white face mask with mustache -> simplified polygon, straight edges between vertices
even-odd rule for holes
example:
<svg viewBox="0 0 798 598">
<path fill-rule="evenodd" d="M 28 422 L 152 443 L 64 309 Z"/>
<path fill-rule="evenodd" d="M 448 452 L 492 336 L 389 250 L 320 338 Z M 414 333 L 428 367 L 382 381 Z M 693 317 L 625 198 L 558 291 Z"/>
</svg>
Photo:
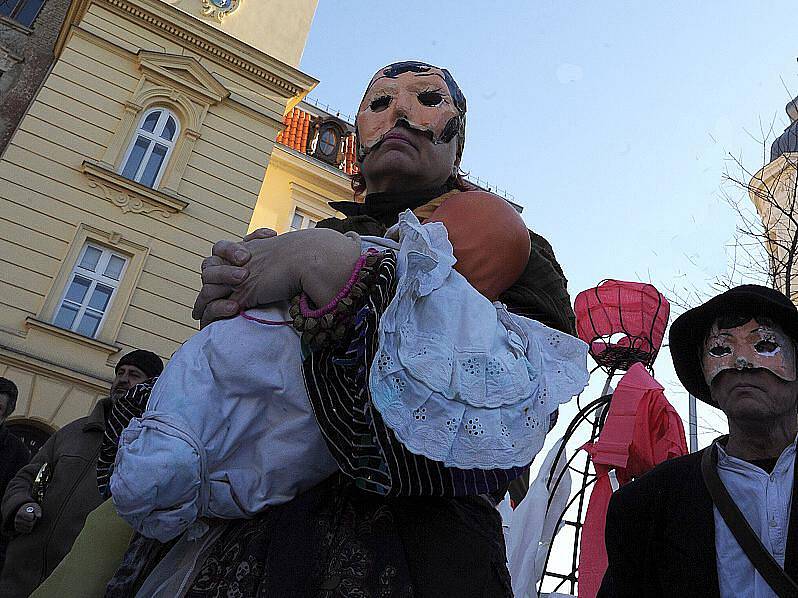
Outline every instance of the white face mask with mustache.
<svg viewBox="0 0 798 598">
<path fill-rule="evenodd" d="M 796 368 L 795 345 L 778 324 L 764 325 L 752 320 L 735 328 L 720 329 L 716 321 L 713 325 L 703 347 L 702 368 L 707 386 L 721 373 L 728 370 L 743 370 L 757 368 L 766 369 L 783 380 L 790 382 L 796 380 Z"/>
<path fill-rule="evenodd" d="M 433 67 L 423 72 L 406 71 L 393 77 L 385 76 L 382 70 L 373 78 L 360 105 L 356 119 L 358 136 L 358 155 L 359 161 L 381 143 L 387 134 L 398 125 L 426 134 L 434 144 L 450 142 L 459 131 L 460 117 L 441 70 Z"/>
</svg>

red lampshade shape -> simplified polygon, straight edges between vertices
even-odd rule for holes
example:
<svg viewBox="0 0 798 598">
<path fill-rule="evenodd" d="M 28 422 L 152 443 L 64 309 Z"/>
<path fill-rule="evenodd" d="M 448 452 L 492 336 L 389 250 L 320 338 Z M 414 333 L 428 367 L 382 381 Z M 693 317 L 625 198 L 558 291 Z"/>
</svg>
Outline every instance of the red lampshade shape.
<svg viewBox="0 0 798 598">
<path fill-rule="evenodd" d="M 607 370 L 626 370 L 637 361 L 648 367 L 652 365 L 661 346 L 669 316 L 670 307 L 668 301 L 654 286 L 649 284 L 608 279 L 603 281 L 597 287 L 580 292 L 575 299 L 575 309 L 578 336 L 589 345 L 591 354 L 598 365 Z"/>
</svg>

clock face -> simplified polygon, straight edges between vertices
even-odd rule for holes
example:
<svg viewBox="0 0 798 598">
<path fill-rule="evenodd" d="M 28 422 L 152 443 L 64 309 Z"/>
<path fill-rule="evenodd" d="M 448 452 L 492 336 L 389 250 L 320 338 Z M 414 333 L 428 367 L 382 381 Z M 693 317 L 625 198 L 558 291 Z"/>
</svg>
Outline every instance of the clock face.
<svg viewBox="0 0 798 598">
<path fill-rule="evenodd" d="M 241 0 L 202 0 L 203 6 L 203 14 L 207 16 L 213 17 L 220 21 L 227 15 L 233 12 L 239 7 Z"/>
</svg>

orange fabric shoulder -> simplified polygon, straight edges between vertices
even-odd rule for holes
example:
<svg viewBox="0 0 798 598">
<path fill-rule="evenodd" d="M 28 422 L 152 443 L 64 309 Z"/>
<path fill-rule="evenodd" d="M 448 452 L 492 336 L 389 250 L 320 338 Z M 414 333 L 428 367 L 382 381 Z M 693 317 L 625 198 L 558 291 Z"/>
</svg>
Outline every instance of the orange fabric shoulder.
<svg viewBox="0 0 798 598">
<path fill-rule="evenodd" d="M 490 300 L 495 300 L 521 276 L 528 262 L 531 246 L 529 232 L 521 216 L 508 202 L 493 194 L 481 191 L 468 191 L 455 194 L 445 200 L 425 222 L 441 222 L 446 226 L 457 262 L 454 268 L 465 277 L 471 285 Z"/>
</svg>

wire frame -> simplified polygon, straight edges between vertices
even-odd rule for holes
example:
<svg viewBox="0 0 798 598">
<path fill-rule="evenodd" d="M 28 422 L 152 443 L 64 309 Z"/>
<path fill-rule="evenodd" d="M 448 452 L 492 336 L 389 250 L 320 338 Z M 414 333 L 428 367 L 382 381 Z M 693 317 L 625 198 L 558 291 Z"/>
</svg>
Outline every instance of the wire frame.
<svg viewBox="0 0 798 598">
<path fill-rule="evenodd" d="M 670 311 L 669 302 L 652 284 L 606 279 L 594 288 L 583 291 L 576 296 L 577 335 L 589 345 L 590 354 L 599 366 L 607 372 L 625 371 L 635 363 L 639 362 L 651 369 L 662 343 Z"/>
<path fill-rule="evenodd" d="M 557 464 L 573 440 L 594 442 L 598 439 L 606 418 L 611 398 L 607 393 L 614 373 L 609 373 L 602 396 L 581 407 L 569 424 L 563 436 L 563 441 L 550 470 L 545 472 L 549 498 L 547 513 L 552 507 L 551 501 L 566 472 L 570 471 L 575 480 L 572 493 L 563 511 L 559 513 L 555 528 L 556 532 L 549 547 L 538 589 L 539 594 L 543 592 L 544 584 L 547 592 L 567 592 L 575 596 L 578 585 L 578 568 L 582 527 L 584 523 L 590 491 L 597 478 L 596 472 L 589 454 L 577 447 L 573 447 L 564 467 L 557 476 Z M 555 547 L 566 562 L 553 563 L 551 557 Z M 582 434 L 588 434 L 584 439 L 578 437 Z"/>
</svg>

